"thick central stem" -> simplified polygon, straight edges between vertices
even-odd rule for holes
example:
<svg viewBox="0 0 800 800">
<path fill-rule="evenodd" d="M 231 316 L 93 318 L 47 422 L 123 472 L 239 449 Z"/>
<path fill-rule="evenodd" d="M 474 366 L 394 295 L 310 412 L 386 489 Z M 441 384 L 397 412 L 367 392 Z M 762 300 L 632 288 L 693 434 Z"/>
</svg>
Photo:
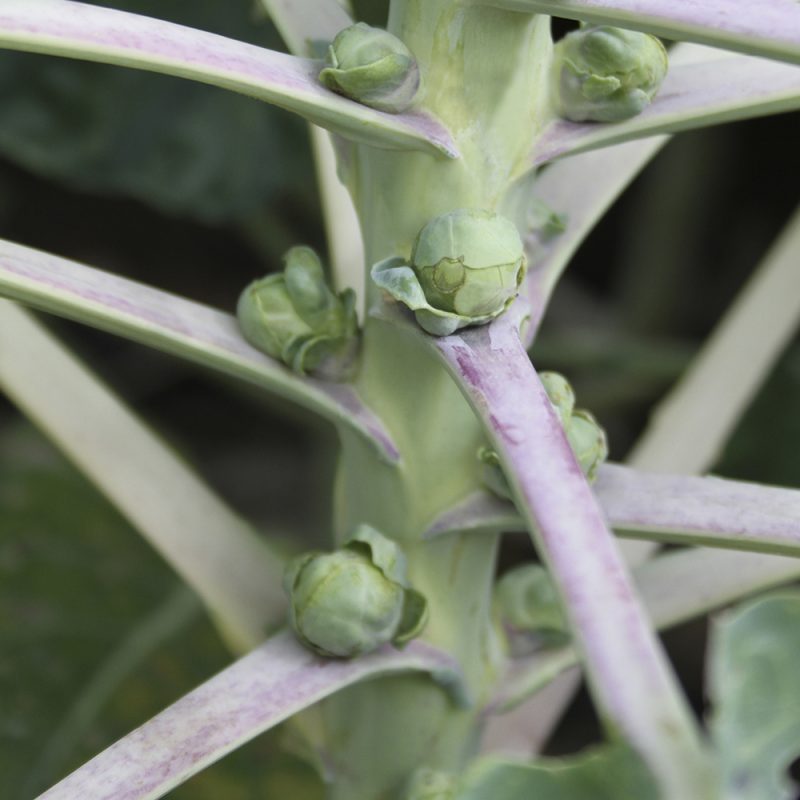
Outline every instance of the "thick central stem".
<svg viewBox="0 0 800 800">
<path fill-rule="evenodd" d="M 323 712 L 327 757 L 336 777 L 330 796 L 336 800 L 388 800 L 402 797 L 404 784 L 414 770 L 422 766 L 458 772 L 474 751 L 479 732 L 478 707 L 496 678 L 498 660 L 489 616 L 497 539 L 484 535 L 455 535 L 430 543 L 421 540 L 424 529 L 438 513 L 479 486 L 476 452 L 485 439 L 477 419 L 446 371 L 418 341 L 367 315 L 358 390 L 389 429 L 402 455 L 400 467 L 383 464 L 354 437 L 345 434 L 337 487 L 336 530 L 341 537 L 365 521 L 404 544 L 412 583 L 428 597 L 431 614 L 425 638 L 458 658 L 476 706 L 458 710 L 442 689 L 424 677 L 383 679 L 356 687 L 326 702 Z M 548 18 L 467 6 L 453 0 L 393 0 L 389 28 L 409 45 L 420 63 L 423 85 L 422 107 L 442 119 L 454 136 L 462 158 L 451 161 L 420 154 L 357 148 L 347 175 L 364 234 L 368 266 L 390 255 L 408 256 L 416 233 L 432 217 L 459 208 L 503 209 L 508 187 L 527 170 L 530 144 L 549 113 L 547 78 L 552 49 Z M 381 299 L 372 291 L 367 309 Z"/>
</svg>

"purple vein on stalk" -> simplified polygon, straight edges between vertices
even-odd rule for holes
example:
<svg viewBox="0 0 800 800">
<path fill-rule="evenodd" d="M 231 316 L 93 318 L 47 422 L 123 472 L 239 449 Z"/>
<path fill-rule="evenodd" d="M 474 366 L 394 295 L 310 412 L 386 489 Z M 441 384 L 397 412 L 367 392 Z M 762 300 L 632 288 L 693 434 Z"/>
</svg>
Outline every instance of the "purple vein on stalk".
<svg viewBox="0 0 800 800">
<path fill-rule="evenodd" d="M 351 386 L 298 375 L 252 347 L 244 340 L 232 315 L 166 292 L 63 258 L 0 239 L 0 295 L 128 338 L 215 369 L 263 387 L 318 413 L 336 425 L 347 426 L 368 440 L 388 463 L 398 462 L 399 453 L 388 431 Z"/>
<path fill-rule="evenodd" d="M 690 41 L 800 63 L 800 5 L 793 0 L 478 0 L 480 4 L 520 11 L 539 12 L 596 24 L 607 24 L 648 32 L 668 39 Z"/>
<path fill-rule="evenodd" d="M 350 685 L 377 675 L 413 671 L 430 673 L 434 679 L 458 692 L 460 676 L 456 666 L 448 655 L 423 642 L 413 641 L 402 651 L 387 646 L 362 658 L 351 660 L 324 659 L 301 646 L 291 632 L 282 632 L 242 658 L 112 745 L 40 796 L 42 800 L 155 800 L 228 753 L 301 710 Z"/>
<path fill-rule="evenodd" d="M 800 556 L 800 490 L 708 477 L 673 475 L 646 472 L 615 464 L 603 464 L 598 471 L 598 477 L 593 489 L 606 518 L 619 537 L 688 545 L 698 545 L 755 552 Z M 480 490 L 441 514 L 431 525 L 425 536 L 430 539 L 457 531 L 489 532 L 523 530 L 525 525 L 513 503 Z"/>
<path fill-rule="evenodd" d="M 0 47 L 75 58 L 158 72 L 201 82 L 248 95 L 294 112 L 319 125 L 354 139 L 379 147 L 420 150 L 450 157 L 458 155 L 451 136 L 438 120 L 420 111 L 389 114 L 367 107 L 327 90 L 318 80 L 320 61 L 289 55 L 203 31 L 149 17 L 67 0 L 1 0 L 0 5 Z"/>
<path fill-rule="evenodd" d="M 435 340 L 436 347 L 464 393 L 481 418 L 502 461 L 530 532 L 559 589 L 598 709 L 612 729 L 620 732 L 646 759 L 667 798 L 703 797 L 707 786 L 708 766 L 699 730 L 633 588 L 633 584 L 595 498 L 569 446 L 560 423 L 520 341 L 514 321 L 505 316 L 493 324 Z"/>
</svg>

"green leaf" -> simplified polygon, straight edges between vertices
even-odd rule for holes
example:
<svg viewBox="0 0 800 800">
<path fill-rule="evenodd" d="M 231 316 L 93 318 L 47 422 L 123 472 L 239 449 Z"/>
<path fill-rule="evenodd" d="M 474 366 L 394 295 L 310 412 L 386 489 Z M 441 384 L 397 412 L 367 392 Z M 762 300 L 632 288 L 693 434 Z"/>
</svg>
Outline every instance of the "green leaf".
<svg viewBox="0 0 800 800">
<path fill-rule="evenodd" d="M 711 730 L 720 755 L 723 777 L 723 794 L 726 800 L 793 800 L 797 795 L 785 772 L 793 759 L 800 755 L 800 670 L 797 663 L 800 650 L 800 593 L 794 592 L 761 599 L 716 621 L 712 633 L 709 670 L 710 695 L 714 703 Z"/>
<path fill-rule="evenodd" d="M 573 758 L 545 759 L 532 763 L 487 759 L 479 762 L 469 771 L 455 800 L 520 800 L 525 797 L 531 800 L 623 800 L 657 800 L 658 794 L 652 779 L 641 761 L 629 750 L 620 746 L 607 746 Z"/>
</svg>

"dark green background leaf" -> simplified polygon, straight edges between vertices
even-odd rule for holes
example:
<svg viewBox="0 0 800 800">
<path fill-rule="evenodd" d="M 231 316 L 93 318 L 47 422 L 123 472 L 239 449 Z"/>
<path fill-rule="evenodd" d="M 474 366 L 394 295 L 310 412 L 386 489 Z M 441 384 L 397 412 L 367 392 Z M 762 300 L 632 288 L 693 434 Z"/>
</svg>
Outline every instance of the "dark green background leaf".
<svg viewBox="0 0 800 800">
<path fill-rule="evenodd" d="M 131 196 L 168 212 L 216 222 L 246 218 L 279 193 L 314 186 L 304 122 L 255 100 L 191 82 L 128 69 L 43 56 L 2 51 L 0 55 L 0 102 L 4 111 L 0 123 L 0 154 L 31 170 L 80 189 Z M 275 49 L 283 49 L 273 27 L 245 0 L 121 0 L 99 3 L 200 28 Z"/>
</svg>

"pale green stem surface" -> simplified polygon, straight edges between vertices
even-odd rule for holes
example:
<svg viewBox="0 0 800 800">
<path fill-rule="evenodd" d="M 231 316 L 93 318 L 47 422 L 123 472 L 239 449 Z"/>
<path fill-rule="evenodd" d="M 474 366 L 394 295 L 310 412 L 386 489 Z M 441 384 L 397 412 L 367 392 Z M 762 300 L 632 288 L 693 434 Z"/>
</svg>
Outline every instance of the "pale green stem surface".
<svg viewBox="0 0 800 800">
<path fill-rule="evenodd" d="M 316 126 L 311 126 L 311 135 L 321 199 L 326 236 L 334 285 L 340 291 L 349 288 L 356 293 L 359 319 L 363 321 L 366 289 L 365 282 L 365 252 L 358 218 L 349 193 L 338 177 L 335 151 L 332 136 Z M 349 146 L 342 141 L 341 146 Z"/>
<path fill-rule="evenodd" d="M 353 288 L 358 299 L 357 307 L 359 319 L 363 321 L 365 287 L 364 252 L 359 223 L 350 195 L 339 177 L 333 137 L 317 126 L 310 125 L 310 133 L 333 279 L 337 290 Z M 353 20 L 337 0 L 260 0 L 292 53 L 299 56 L 312 56 L 322 43 L 331 41 L 340 30 L 352 24 Z M 351 145 L 341 139 L 338 143 L 340 148 L 349 149 Z"/>
<path fill-rule="evenodd" d="M 267 629 L 282 621 L 286 602 L 281 588 L 282 564 L 250 526 L 222 502 L 182 460 L 124 406 L 121 401 L 24 311 L 8 301 L 0 301 L 0 387 L 76 464 L 200 596 L 228 642 L 237 650 L 245 650 L 262 640 Z"/>
</svg>

